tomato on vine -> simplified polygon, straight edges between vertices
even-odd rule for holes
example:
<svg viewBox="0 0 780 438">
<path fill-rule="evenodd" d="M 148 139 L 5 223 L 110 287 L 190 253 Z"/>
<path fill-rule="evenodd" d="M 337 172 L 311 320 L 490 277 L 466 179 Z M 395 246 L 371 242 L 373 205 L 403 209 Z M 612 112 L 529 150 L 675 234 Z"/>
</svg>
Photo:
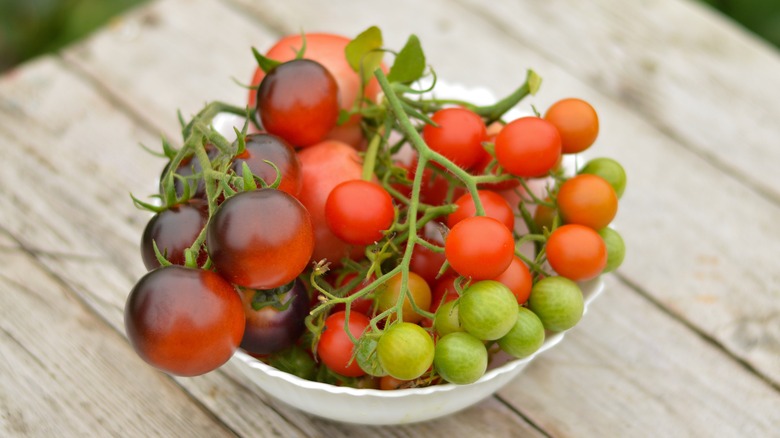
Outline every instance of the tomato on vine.
<svg viewBox="0 0 780 438">
<path fill-rule="evenodd" d="M 470 168 L 477 164 L 482 157 L 484 152 L 482 144 L 486 137 L 486 129 L 485 124 L 481 117 L 472 111 L 465 108 L 455 107 L 438 110 L 430 118 L 437 125 L 425 124 L 422 133 L 422 137 L 431 149 L 441 154 L 464 169 Z"/>
<path fill-rule="evenodd" d="M 185 265 L 185 251 L 192 246 L 208 220 L 207 205 L 201 200 L 193 200 L 189 202 L 175 205 L 154 215 L 147 224 L 143 232 L 141 243 L 141 253 L 143 262 L 148 271 L 160 266 L 154 250 L 155 244 L 162 255 L 172 264 Z M 201 252 L 196 262 L 200 265 L 205 263 L 207 256 L 206 252 Z"/>
<path fill-rule="evenodd" d="M 564 222 L 584 225 L 598 230 L 608 226 L 617 213 L 618 205 L 618 198 L 612 186 L 605 180 L 599 176 L 588 174 L 580 174 L 567 180 L 560 186 L 557 196 L 558 208 Z"/>
<path fill-rule="evenodd" d="M 263 78 L 257 91 L 257 111 L 262 127 L 268 132 L 279 136 L 296 146 L 303 147 L 311 145 L 323 140 L 327 133 L 336 126 L 339 114 L 339 97 L 337 83 L 329 71 L 316 61 L 304 59 L 296 59 L 276 66 Z"/>
<path fill-rule="evenodd" d="M 479 190 L 478 195 L 485 212 L 485 216 L 494 218 L 504 224 L 510 230 L 514 230 L 515 220 L 514 212 L 511 207 L 504 197 L 493 191 L 487 190 Z M 476 216 L 476 207 L 473 199 L 468 192 L 457 199 L 454 203 L 458 209 L 447 217 L 447 227 L 452 228 L 459 222 L 468 217 Z"/>
<path fill-rule="evenodd" d="M 575 224 L 568 224 L 557 228 L 551 233 L 547 241 L 546 250 L 547 258 L 550 265 L 558 274 L 575 281 L 582 281 L 592 279 L 602 273 L 607 264 L 607 250 L 603 239 L 597 232 L 586 226 Z"/>
<path fill-rule="evenodd" d="M 445 243 L 445 254 L 452 268 L 461 275 L 477 280 L 481 280 L 494 278 L 504 272 L 511 262 L 514 256 L 514 237 L 504 224 L 493 218 L 483 216 L 468 217 L 459 222 L 449 231 Z"/>
<path fill-rule="evenodd" d="M 416 323 L 422 320 L 423 315 L 416 311 L 414 306 L 423 311 L 429 311 L 431 303 L 431 290 L 426 281 L 420 276 L 413 272 L 409 272 L 406 289 L 402 289 L 402 283 L 403 277 L 402 273 L 398 273 L 386 281 L 379 289 L 377 293 L 377 298 L 378 310 L 381 312 L 395 308 L 397 304 L 405 292 L 408 293 L 402 305 L 402 317 L 403 321 Z M 389 318 L 391 321 L 395 319 L 395 314 L 391 314 Z"/>
<path fill-rule="evenodd" d="M 285 192 L 293 196 L 297 196 L 301 189 L 301 165 L 298 156 L 293 148 L 283 138 L 267 133 L 247 134 L 245 141 L 245 150 L 234 158 L 231 164 L 231 169 L 239 176 L 243 176 L 243 163 L 247 164 L 253 176 L 261 178 L 266 184 L 270 185 L 276 180 L 278 171 L 281 180 L 277 189 Z M 273 166 L 265 161 L 273 162 Z"/>
<path fill-rule="evenodd" d="M 316 348 L 317 356 L 329 369 L 338 374 L 349 377 L 357 377 L 367 374 L 360 367 L 358 361 L 353 359 L 355 345 L 345 330 L 345 321 L 349 332 L 355 339 L 359 339 L 370 324 L 369 318 L 358 312 L 350 312 L 348 321 L 345 310 L 331 314 L 325 321 L 324 327 Z"/>
<path fill-rule="evenodd" d="M 495 144 L 495 154 L 499 164 L 509 173 L 516 176 L 527 178 L 541 177 L 545 175 L 556 166 L 561 156 L 562 150 L 561 136 L 553 124 L 539 117 L 522 117 L 507 124 L 496 137 Z"/>
<path fill-rule="evenodd" d="M 560 134 L 562 142 L 562 152 L 567 155 L 581 152 L 589 148 L 596 140 L 599 130 L 599 121 L 597 113 L 589 103 L 581 99 L 573 98 L 566 98 L 558 101 L 548 108 L 543 118 L 555 126 Z"/>
<path fill-rule="evenodd" d="M 389 194 L 381 185 L 363 180 L 351 180 L 338 184 L 329 194 L 325 204 L 325 216 L 327 225 L 334 234 L 345 242 L 356 245 L 369 245 L 382 239 L 383 233 L 392 226 L 395 215 L 392 198 Z"/>
</svg>

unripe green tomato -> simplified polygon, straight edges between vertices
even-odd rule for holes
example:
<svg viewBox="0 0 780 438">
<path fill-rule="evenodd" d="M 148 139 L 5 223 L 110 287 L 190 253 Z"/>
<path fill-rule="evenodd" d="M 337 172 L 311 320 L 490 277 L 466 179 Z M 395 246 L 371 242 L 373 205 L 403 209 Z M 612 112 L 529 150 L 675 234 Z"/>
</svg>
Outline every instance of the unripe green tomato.
<svg viewBox="0 0 780 438">
<path fill-rule="evenodd" d="M 625 255 L 625 243 L 620 234 L 612 228 L 607 227 L 597 231 L 604 241 L 607 249 L 607 264 L 602 272 L 605 273 L 611 272 L 618 268 L 623 262 Z"/>
<path fill-rule="evenodd" d="M 544 326 L 538 316 L 530 310 L 524 307 L 519 307 L 517 321 L 510 331 L 503 337 L 498 340 L 499 345 L 503 351 L 517 358 L 524 358 L 534 353 L 543 345 L 545 338 L 545 331 Z"/>
<path fill-rule="evenodd" d="M 517 318 L 517 301 L 514 295 L 508 287 L 501 283 L 493 280 L 485 280 L 473 283 L 464 292 L 459 301 L 459 319 L 465 331 L 482 340 L 495 340 L 501 338 L 512 328 Z"/>
<path fill-rule="evenodd" d="M 453 332 L 464 331 L 464 329 L 460 323 L 457 301 L 449 301 L 441 304 L 435 315 L 433 326 L 437 333 L 441 336 L 443 336 Z"/>
<path fill-rule="evenodd" d="M 627 178 L 625 170 L 620 163 L 613 159 L 604 157 L 593 159 L 587 162 L 583 168 L 577 173 L 581 174 L 585 173 L 599 176 L 603 178 L 613 187 L 618 198 L 620 198 L 625 190 Z"/>
<path fill-rule="evenodd" d="M 434 359 L 434 366 L 436 370 L 446 381 L 456 384 L 471 384 L 483 376 L 487 368 L 488 358 L 488 352 L 482 341 L 465 332 L 454 332 L 440 338 L 436 344 Z"/>
<path fill-rule="evenodd" d="M 433 362 L 434 354 L 434 343 L 430 335 L 420 326 L 412 323 L 400 322 L 392 325 L 383 333 L 378 342 L 377 351 L 379 362 L 384 370 L 391 376 L 403 380 L 412 380 L 418 378 L 429 369 Z"/>
<path fill-rule="evenodd" d="M 584 309 L 584 301 L 581 289 L 574 281 L 560 276 L 543 278 L 533 286 L 527 307 L 538 316 L 547 330 L 558 332 L 570 329 L 581 320 Z"/>
</svg>

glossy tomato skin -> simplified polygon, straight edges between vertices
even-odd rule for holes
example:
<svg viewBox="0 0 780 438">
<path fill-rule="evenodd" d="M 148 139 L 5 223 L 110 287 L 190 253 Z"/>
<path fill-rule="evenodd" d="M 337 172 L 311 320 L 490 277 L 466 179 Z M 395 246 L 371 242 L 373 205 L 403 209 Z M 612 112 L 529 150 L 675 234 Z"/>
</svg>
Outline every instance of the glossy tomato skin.
<svg viewBox="0 0 780 438">
<path fill-rule="evenodd" d="M 522 117 L 507 124 L 496 137 L 495 146 L 495 151 L 498 162 L 506 171 L 513 175 L 527 178 L 540 177 L 545 175 L 558 164 L 562 152 L 561 137 L 554 125 L 540 117 Z"/>
<path fill-rule="evenodd" d="M 478 190 L 478 195 L 487 216 L 496 219 L 502 223 L 510 230 L 514 230 L 514 212 L 506 199 L 496 192 L 488 190 Z M 454 202 L 458 209 L 447 217 L 447 226 L 450 228 L 454 227 L 457 223 L 468 217 L 476 216 L 476 207 L 473 199 L 469 192 L 460 197 Z"/>
<path fill-rule="evenodd" d="M 357 360 L 351 360 L 355 347 L 345 330 L 346 312 L 341 311 L 332 314 L 326 319 L 324 329 L 317 345 L 317 354 L 321 361 L 330 369 L 338 374 L 349 377 L 357 377 L 367 374 L 360 367 Z M 349 331 L 357 340 L 369 326 L 371 322 L 367 316 L 354 311 L 349 314 L 348 327 Z"/>
<path fill-rule="evenodd" d="M 334 268 L 340 265 L 342 258 L 347 257 L 358 259 L 364 252 L 364 247 L 351 245 L 338 238 L 327 225 L 325 213 L 325 206 L 327 199 L 333 188 L 344 181 L 361 179 L 362 173 L 362 161 L 356 150 L 347 144 L 339 141 L 329 140 L 306 148 L 298 152 L 301 163 L 302 179 L 302 188 L 298 198 L 311 215 L 314 230 L 315 244 L 312 256 L 312 261 L 329 260 Z"/>
<path fill-rule="evenodd" d="M 276 309 L 271 305 L 267 305 L 256 310 L 253 307 L 253 302 L 259 293 L 258 299 L 263 300 L 263 292 L 252 289 L 243 289 L 241 293 L 244 311 L 246 318 L 246 326 L 240 346 L 249 353 L 261 355 L 275 353 L 293 345 L 303 333 L 305 329 L 304 321 L 310 309 L 308 295 L 302 283 L 296 279 L 288 290 L 279 296 L 279 304 L 287 307 L 282 310 Z"/>
<path fill-rule="evenodd" d="M 238 347 L 244 332 L 245 319 L 240 297 L 231 284 L 212 271 L 199 270 L 172 265 L 151 271 L 141 278 L 129 294 L 125 307 L 124 317 L 126 332 L 132 345 L 141 358 L 151 365 L 170 374 L 182 376 L 192 376 L 204 374 L 217 368 L 228 361 Z"/>
<path fill-rule="evenodd" d="M 485 153 L 481 143 L 486 139 L 486 127 L 483 120 L 474 112 L 464 108 L 454 107 L 438 110 L 430 118 L 437 126 L 426 124 L 423 129 L 422 134 L 423 138 L 430 148 L 446 157 L 462 168 L 467 169 L 477 165 Z"/>
<path fill-rule="evenodd" d="M 567 155 L 581 152 L 589 148 L 595 141 L 599 132 L 599 120 L 595 109 L 587 102 L 581 99 L 573 98 L 567 98 L 555 102 L 544 115 L 544 119 L 555 125 L 561 135 L 562 143 L 562 152 Z"/>
<path fill-rule="evenodd" d="M 210 256 L 218 272 L 230 282 L 251 289 L 272 289 L 289 283 L 303 271 L 308 264 L 314 247 L 314 237 L 310 215 L 301 203 L 287 193 L 274 189 L 268 188 L 239 193 L 223 202 L 212 217 L 207 229 L 206 242 Z"/>
<path fill-rule="evenodd" d="M 602 229 L 611 223 L 617 213 L 618 205 L 617 195 L 613 187 L 605 180 L 597 175 L 587 174 L 581 174 L 567 180 L 560 186 L 557 198 L 559 212 L 564 222 L 584 225 L 596 230 Z"/>
<path fill-rule="evenodd" d="M 559 275 L 574 281 L 585 281 L 597 277 L 605 269 L 607 262 L 607 248 L 601 236 L 594 230 L 586 226 L 575 224 L 569 224 L 556 228 L 550 235 L 545 248 L 550 265 Z"/>
<path fill-rule="evenodd" d="M 184 251 L 192 245 L 208 220 L 207 207 L 204 202 L 196 200 L 187 203 L 176 205 L 153 216 L 147 224 L 142 235 L 141 244 L 142 260 L 148 271 L 160 266 L 155 254 L 153 242 L 157 244 L 158 249 L 166 258 L 170 262 L 177 265 L 185 265 Z M 197 260 L 199 265 L 206 261 L 207 255 L 203 250 Z"/>
<path fill-rule="evenodd" d="M 402 318 L 404 322 L 419 323 L 424 317 L 415 311 L 409 297 L 420 310 L 427 311 L 430 309 L 432 295 L 430 287 L 426 281 L 419 275 L 413 272 L 409 272 L 407 283 L 408 296 L 404 300 L 402 307 Z M 389 279 L 377 289 L 377 299 L 378 311 L 382 312 L 395 307 L 403 292 L 402 287 L 402 273 L 398 273 Z M 389 322 L 396 319 L 396 315 L 393 314 L 388 317 Z"/>
<path fill-rule="evenodd" d="M 380 89 L 377 81 L 374 77 L 369 81 L 364 90 L 361 90 L 361 81 L 359 75 L 354 71 L 346 60 L 345 49 L 351 39 L 345 36 L 327 33 L 305 33 L 306 47 L 304 58 L 316 61 L 323 65 L 333 76 L 338 86 L 341 109 L 350 110 L 362 94 L 368 100 L 375 101 Z M 282 37 L 266 52 L 266 56 L 274 60 L 282 62 L 294 59 L 303 42 L 302 34 L 296 34 Z M 363 141 L 359 115 L 355 115 L 342 125 L 336 126 L 327 134 L 326 138 L 345 142 L 355 147 L 359 147 Z M 256 68 L 251 84 L 256 87 L 266 75 L 260 68 Z M 250 90 L 248 100 L 249 107 L 256 107 L 256 90 Z"/>
<path fill-rule="evenodd" d="M 243 164 L 246 163 L 253 175 L 262 179 L 269 185 L 277 179 L 277 173 L 273 166 L 269 165 L 265 160 L 274 163 L 281 175 L 281 180 L 278 189 L 296 197 L 299 193 L 302 183 L 301 178 L 300 161 L 294 149 L 283 138 L 267 133 L 247 134 L 245 151 L 234 159 L 230 166 L 238 176 L 243 176 Z"/>
<path fill-rule="evenodd" d="M 383 232 L 391 227 L 394 219 L 394 210 L 392 198 L 387 191 L 378 184 L 363 180 L 351 180 L 340 183 L 333 189 L 326 200 L 325 209 L 326 222 L 331 231 L 338 237 L 348 243 L 356 245 L 368 245 L 381 240 L 384 236 Z"/>
<path fill-rule="evenodd" d="M 506 270 L 501 274 L 493 279 L 507 286 L 512 292 L 520 305 L 524 304 L 528 299 L 530 295 L 533 283 L 531 272 L 525 263 L 519 258 L 516 255 Z"/>
<path fill-rule="evenodd" d="M 461 275 L 477 280 L 485 280 L 494 278 L 504 272 L 511 262 L 514 255 L 514 241 L 512 233 L 505 225 L 493 218 L 481 216 L 467 218 L 461 221 L 452 228 L 448 234 L 445 244 L 445 254 L 453 269 Z"/>
<path fill-rule="evenodd" d="M 276 66 L 263 78 L 257 91 L 257 110 L 261 124 L 266 131 L 281 137 L 298 147 L 305 147 L 321 141 L 336 124 L 339 112 L 339 97 L 337 83 L 329 71 L 316 61 L 304 59 L 296 59 Z"/>
</svg>

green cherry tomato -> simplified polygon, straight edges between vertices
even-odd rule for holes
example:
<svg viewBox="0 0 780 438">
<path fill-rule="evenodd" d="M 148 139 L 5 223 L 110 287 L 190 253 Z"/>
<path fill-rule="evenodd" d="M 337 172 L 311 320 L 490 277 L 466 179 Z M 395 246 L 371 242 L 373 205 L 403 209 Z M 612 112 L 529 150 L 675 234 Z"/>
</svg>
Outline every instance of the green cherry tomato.
<svg viewBox="0 0 780 438">
<path fill-rule="evenodd" d="M 482 341 L 465 332 L 455 332 L 444 336 L 438 340 L 435 347 L 434 364 L 435 369 L 446 381 L 456 384 L 471 384 L 483 376 L 486 370 L 488 361 L 488 352 Z"/>
<path fill-rule="evenodd" d="M 611 272 L 618 268 L 623 262 L 625 255 L 625 243 L 620 234 L 612 228 L 607 227 L 598 231 L 606 246 L 607 250 L 607 261 L 606 266 L 603 271 L 604 273 Z"/>
<path fill-rule="evenodd" d="M 459 301 L 459 320 L 465 331 L 482 340 L 495 340 L 504 336 L 515 324 L 517 317 L 517 301 L 510 289 L 500 282 L 489 280 L 484 280 L 472 284 L 464 292 Z"/>
<path fill-rule="evenodd" d="M 436 312 L 434 319 L 433 326 L 436 332 L 441 336 L 443 336 L 453 332 L 464 331 L 459 319 L 458 305 L 457 301 L 448 301 L 440 305 Z"/>
<path fill-rule="evenodd" d="M 434 343 L 430 335 L 420 326 L 412 323 L 402 322 L 393 325 L 386 330 L 380 338 L 377 347 L 377 352 L 380 364 L 389 375 L 402 380 L 413 380 L 424 374 L 432 366 L 434 355 Z"/>
<path fill-rule="evenodd" d="M 519 307 L 519 311 L 517 321 L 510 331 L 503 337 L 497 341 L 502 350 L 517 358 L 524 358 L 536 352 L 543 345 L 545 338 L 545 331 L 543 323 L 536 314 L 530 310 L 524 307 Z"/>
<path fill-rule="evenodd" d="M 547 330 L 558 332 L 570 329 L 580 321 L 584 308 L 584 302 L 582 292 L 577 283 L 564 277 L 556 276 L 542 279 L 533 287 L 528 303 L 528 308 L 538 316 Z"/>
</svg>

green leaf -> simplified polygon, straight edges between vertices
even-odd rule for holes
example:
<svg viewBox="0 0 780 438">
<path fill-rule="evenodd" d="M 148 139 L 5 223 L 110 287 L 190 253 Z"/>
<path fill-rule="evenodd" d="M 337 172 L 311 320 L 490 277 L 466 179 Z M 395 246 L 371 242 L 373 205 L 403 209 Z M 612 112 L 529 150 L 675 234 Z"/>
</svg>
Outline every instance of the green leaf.
<svg viewBox="0 0 780 438">
<path fill-rule="evenodd" d="M 387 76 L 388 81 L 393 82 L 406 83 L 410 83 L 420 78 L 422 75 L 426 66 L 425 56 L 419 40 L 415 35 L 411 35 L 402 49 L 398 54 Z"/>
<path fill-rule="evenodd" d="M 255 58 L 257 62 L 259 67 L 266 73 L 267 73 L 281 63 L 281 62 L 271 59 L 263 55 L 259 52 L 252 46 L 252 51 Z"/>
<path fill-rule="evenodd" d="M 347 44 L 345 48 L 345 55 L 348 62 L 354 71 L 360 73 L 362 82 L 367 82 L 374 70 L 380 66 L 384 53 L 381 49 L 383 44 L 383 40 L 381 31 L 376 25 L 368 28 Z"/>
</svg>

